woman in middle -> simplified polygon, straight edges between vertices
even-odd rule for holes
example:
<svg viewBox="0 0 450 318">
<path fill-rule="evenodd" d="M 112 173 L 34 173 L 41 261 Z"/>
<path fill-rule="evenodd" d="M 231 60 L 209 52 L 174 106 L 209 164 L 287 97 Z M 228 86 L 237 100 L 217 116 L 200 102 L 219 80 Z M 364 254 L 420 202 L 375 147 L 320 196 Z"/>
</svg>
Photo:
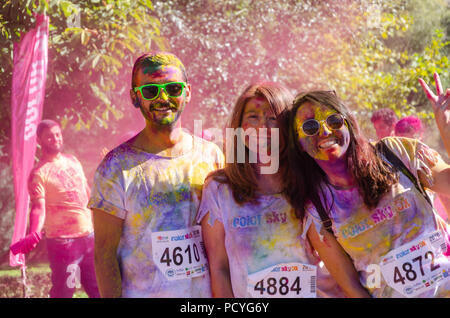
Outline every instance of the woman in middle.
<svg viewBox="0 0 450 318">
<path fill-rule="evenodd" d="M 368 297 L 367 293 L 359 283 L 358 276 L 350 260 L 346 256 L 340 255 L 339 266 L 343 276 L 340 288 L 333 280 L 326 269 L 320 266 L 318 258 L 314 255 L 307 241 L 302 239 L 303 225 L 296 217 L 293 209 L 283 196 L 284 186 L 281 176 L 287 172 L 278 167 L 284 148 L 284 137 L 278 135 L 279 118 L 293 100 L 292 96 L 286 88 L 276 83 L 264 82 L 256 84 L 249 85 L 239 97 L 232 112 L 230 122 L 227 128 L 226 159 L 225 168 L 216 171 L 209 175 L 203 188 L 202 201 L 199 208 L 198 219 L 201 223 L 205 245 L 210 267 L 212 292 L 214 297 L 236 297 L 240 298 L 257 297 Z"/>
</svg>

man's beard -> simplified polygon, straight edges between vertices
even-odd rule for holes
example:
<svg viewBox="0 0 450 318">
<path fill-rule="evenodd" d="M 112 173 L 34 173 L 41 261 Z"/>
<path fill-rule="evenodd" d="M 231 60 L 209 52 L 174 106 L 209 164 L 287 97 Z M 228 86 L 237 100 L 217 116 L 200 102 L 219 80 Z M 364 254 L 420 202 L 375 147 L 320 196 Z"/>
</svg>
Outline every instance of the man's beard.
<svg viewBox="0 0 450 318">
<path fill-rule="evenodd" d="M 63 147 L 62 145 L 60 148 L 56 148 L 50 147 L 42 146 L 42 152 L 48 155 L 56 155 L 61 152 L 61 151 Z"/>
<path fill-rule="evenodd" d="M 167 115 L 162 118 L 157 118 L 155 117 L 146 119 L 154 123 L 158 126 L 162 127 L 170 127 L 175 125 L 178 121 L 185 106 L 186 101 L 183 101 L 179 108 L 175 107 L 172 103 L 168 102 L 151 104 L 149 107 L 149 112 L 155 116 L 159 109 L 168 109 L 171 111 Z"/>
</svg>

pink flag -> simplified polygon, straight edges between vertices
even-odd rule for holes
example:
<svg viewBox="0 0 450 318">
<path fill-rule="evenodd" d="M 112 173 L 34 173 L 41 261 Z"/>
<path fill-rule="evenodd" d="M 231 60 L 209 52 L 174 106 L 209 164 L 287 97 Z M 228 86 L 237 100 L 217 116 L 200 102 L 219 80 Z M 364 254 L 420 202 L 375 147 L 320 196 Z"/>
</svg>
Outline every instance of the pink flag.
<svg viewBox="0 0 450 318">
<path fill-rule="evenodd" d="M 48 16 L 36 14 L 36 27 L 28 32 L 19 43 L 14 43 L 13 60 L 14 66 L 12 80 L 11 100 L 12 114 L 12 152 L 15 198 L 16 214 L 14 232 L 12 240 L 12 245 L 26 235 L 29 199 L 27 188 L 28 175 L 33 167 L 36 147 L 36 128 L 42 117 L 42 111 L 45 94 L 45 84 L 47 68 L 48 34 Z M 25 259 L 24 254 L 14 255 L 10 252 L 10 266 L 25 266 Z"/>
</svg>

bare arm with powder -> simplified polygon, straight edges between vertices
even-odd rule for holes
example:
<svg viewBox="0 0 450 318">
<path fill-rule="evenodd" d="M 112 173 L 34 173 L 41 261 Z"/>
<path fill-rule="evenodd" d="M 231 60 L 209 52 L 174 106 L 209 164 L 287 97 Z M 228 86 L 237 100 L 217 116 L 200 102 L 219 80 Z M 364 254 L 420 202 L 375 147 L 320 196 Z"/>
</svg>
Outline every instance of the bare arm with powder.
<svg viewBox="0 0 450 318">
<path fill-rule="evenodd" d="M 216 220 L 212 227 L 209 223 L 209 212 L 203 218 L 201 222 L 203 237 L 209 262 L 211 281 L 211 286 L 213 297 L 218 298 L 230 298 L 234 297 L 232 289 L 228 258 L 228 257 L 225 247 L 225 232 L 223 224 L 220 221 Z"/>
<path fill-rule="evenodd" d="M 426 95 L 432 106 L 435 117 L 436 123 L 441 136 L 445 147 L 448 154 L 450 157 L 450 88 L 447 88 L 444 92 L 438 73 L 434 73 L 435 84 L 436 90 L 436 94 L 431 90 L 424 80 L 420 78 L 419 81 Z"/>
<path fill-rule="evenodd" d="M 435 120 L 448 155 L 450 156 L 450 88 L 448 88 L 444 91 L 438 74 L 434 74 L 436 94 L 430 89 L 423 79 L 418 79 L 431 104 L 435 115 Z M 423 174 L 419 170 L 419 177 L 421 182 L 424 186 L 429 188 L 433 191 L 450 197 L 450 164 L 445 163 L 439 155 L 431 150 L 426 153 L 418 154 L 422 155 L 431 169 L 433 177 L 433 184 L 429 184 Z"/>
<path fill-rule="evenodd" d="M 117 257 L 117 250 L 122 233 L 123 224 L 123 220 L 98 209 L 93 209 L 93 218 L 95 237 L 95 267 L 98 286 L 100 294 L 102 298 L 116 298 L 121 297 L 122 291 L 122 283 L 120 270 Z"/>
<path fill-rule="evenodd" d="M 45 188 L 38 175 L 31 173 L 28 185 L 28 190 L 30 195 L 31 207 L 29 218 L 30 226 L 27 235 L 23 238 L 11 246 L 9 247 L 14 254 L 21 253 L 25 254 L 31 252 L 38 244 L 42 237 L 42 234 L 45 222 L 46 214 Z"/>
<path fill-rule="evenodd" d="M 33 200 L 32 200 L 31 204 L 30 219 L 30 227 L 29 231 L 30 233 L 37 232 L 41 232 L 43 229 L 45 221 L 46 213 L 45 203 L 45 199 L 41 198 Z"/>
<path fill-rule="evenodd" d="M 312 245 L 317 252 L 331 274 L 347 296 L 353 298 L 370 298 L 369 293 L 364 289 L 360 283 L 358 274 L 350 258 L 345 252 L 332 234 L 325 230 L 322 239 L 317 232 L 314 226 L 310 226 L 307 235 Z"/>
<path fill-rule="evenodd" d="M 421 147 L 417 152 L 417 156 L 421 158 L 422 161 L 426 163 L 429 168 L 432 175 L 432 182 L 427 178 L 425 173 L 421 170 L 418 171 L 419 181 L 426 187 L 437 193 L 450 197 L 450 165 L 443 161 L 442 157 L 434 150 L 430 148 L 426 147 Z"/>
</svg>

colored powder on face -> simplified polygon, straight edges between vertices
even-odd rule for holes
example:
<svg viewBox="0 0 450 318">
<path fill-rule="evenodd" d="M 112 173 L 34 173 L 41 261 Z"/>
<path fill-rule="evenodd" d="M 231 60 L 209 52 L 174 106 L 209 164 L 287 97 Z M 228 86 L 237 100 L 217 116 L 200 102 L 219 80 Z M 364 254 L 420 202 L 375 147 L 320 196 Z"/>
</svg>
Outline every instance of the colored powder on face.
<svg viewBox="0 0 450 318">
<path fill-rule="evenodd" d="M 170 76 L 177 73 L 179 69 L 175 67 L 166 65 L 149 65 L 151 66 L 143 67 L 142 72 L 143 70 L 143 74 L 150 75 L 153 77 L 157 78 L 166 76 Z"/>
<path fill-rule="evenodd" d="M 142 70 L 144 74 L 152 74 L 159 70 L 160 70 L 161 66 L 157 65 L 150 65 L 148 66 L 143 66 Z"/>
<path fill-rule="evenodd" d="M 297 111 L 294 127 L 298 133 L 299 141 L 305 151 L 313 158 L 318 160 L 327 161 L 331 159 L 331 153 L 321 150 L 317 145 L 318 138 L 323 138 L 326 129 L 326 135 L 333 135 L 337 139 L 341 154 L 338 154 L 339 156 L 344 154 L 348 145 L 346 140 L 348 133 L 344 133 L 344 128 L 333 130 L 324 122 L 331 115 L 337 113 L 335 110 L 323 105 L 314 104 L 309 102 L 302 105 Z M 319 130 L 316 135 L 310 136 L 306 135 L 301 128 L 304 122 L 309 119 L 314 119 L 320 122 Z"/>
<path fill-rule="evenodd" d="M 157 54 L 159 55 L 149 57 L 144 60 L 141 67 L 144 74 L 152 74 L 157 71 L 160 70 L 165 73 L 167 66 L 172 66 L 180 70 L 184 73 L 184 66 L 180 60 L 174 56 L 170 54 Z"/>
<path fill-rule="evenodd" d="M 326 120 L 326 118 L 332 114 L 337 113 L 334 110 L 322 105 L 313 104 L 309 102 L 299 107 L 294 122 L 294 128 L 298 133 L 299 138 L 306 138 L 310 137 L 305 134 L 301 128 L 304 122 L 309 119 L 315 119 L 318 121 L 322 121 Z M 322 122 L 321 123 L 320 131 L 324 129 L 323 125 L 326 123 Z M 318 135 L 321 132 L 319 131 Z"/>
<path fill-rule="evenodd" d="M 160 124 L 166 125 L 170 124 L 174 122 L 176 117 L 174 113 L 169 114 L 166 118 L 165 116 L 160 122 Z"/>
</svg>

